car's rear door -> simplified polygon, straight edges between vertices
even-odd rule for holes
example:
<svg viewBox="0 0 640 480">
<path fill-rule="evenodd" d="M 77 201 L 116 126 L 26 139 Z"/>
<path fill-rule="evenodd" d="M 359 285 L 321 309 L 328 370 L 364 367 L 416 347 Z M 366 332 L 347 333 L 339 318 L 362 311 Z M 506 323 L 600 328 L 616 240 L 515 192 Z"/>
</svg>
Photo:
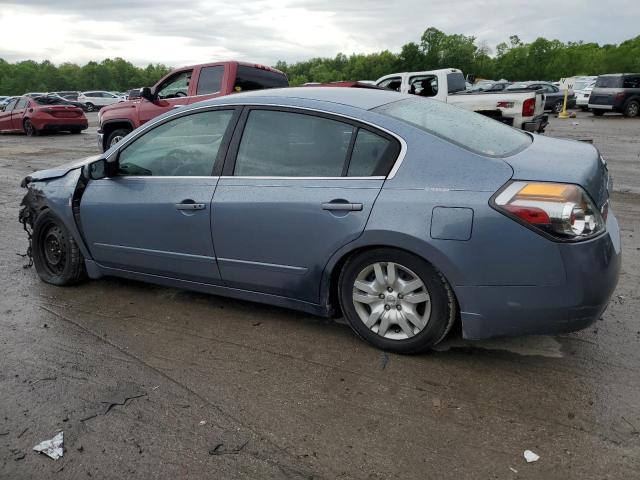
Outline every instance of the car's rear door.
<svg viewBox="0 0 640 480">
<path fill-rule="evenodd" d="M 123 144 L 118 153 L 119 174 L 110 178 L 89 181 L 81 200 L 80 211 L 81 227 L 93 259 L 116 274 L 122 270 L 211 284 L 219 283 L 219 275 L 211 236 L 210 213 L 211 201 L 219 178 L 214 173 L 215 162 L 221 162 L 238 114 L 237 110 L 228 108 L 186 113 L 169 120 Z"/>
<path fill-rule="evenodd" d="M 273 107 L 246 107 L 236 130 L 213 201 L 212 216 L 212 232 L 222 279 L 226 286 L 298 299 L 313 303 L 318 303 L 320 280 L 323 269 L 334 252 L 361 234 L 387 174 L 398 155 L 400 147 L 396 139 L 376 129 L 340 118 L 308 111 Z"/>
</svg>

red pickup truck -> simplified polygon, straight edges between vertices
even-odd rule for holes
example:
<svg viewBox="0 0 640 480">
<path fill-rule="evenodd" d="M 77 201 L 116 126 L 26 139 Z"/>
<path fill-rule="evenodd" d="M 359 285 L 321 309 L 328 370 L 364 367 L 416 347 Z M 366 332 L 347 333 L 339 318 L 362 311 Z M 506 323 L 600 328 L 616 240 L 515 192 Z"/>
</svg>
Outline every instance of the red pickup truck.
<svg viewBox="0 0 640 480">
<path fill-rule="evenodd" d="M 107 106 L 100 110 L 98 118 L 99 123 L 98 142 L 101 151 L 105 151 L 133 130 L 153 118 L 177 106 L 189 104 L 237 92 L 271 88 L 289 87 L 288 80 L 285 74 L 275 69 L 261 65 L 232 61 L 226 61 L 185 67 L 174 70 L 160 80 L 152 87 L 140 88 L 140 98 Z"/>
</svg>

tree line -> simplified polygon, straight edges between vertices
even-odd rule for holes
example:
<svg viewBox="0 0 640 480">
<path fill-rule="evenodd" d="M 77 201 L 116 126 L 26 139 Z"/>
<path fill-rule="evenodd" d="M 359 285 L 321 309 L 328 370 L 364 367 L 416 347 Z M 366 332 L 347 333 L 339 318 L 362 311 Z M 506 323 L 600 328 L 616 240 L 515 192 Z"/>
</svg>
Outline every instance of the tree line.
<svg viewBox="0 0 640 480">
<path fill-rule="evenodd" d="M 313 58 L 309 60 L 290 64 L 280 61 L 275 67 L 287 73 L 291 84 L 298 85 L 309 82 L 326 82 L 344 80 L 374 80 L 386 74 L 397 72 L 429 70 L 453 67 L 480 78 L 505 79 L 512 81 L 533 80 L 555 80 L 576 75 L 597 75 L 607 73 L 640 72 L 640 35 L 616 45 L 578 42 L 562 42 L 558 40 L 549 40 L 541 37 L 530 43 L 522 42 L 517 35 L 510 36 L 508 42 L 502 42 L 496 46 L 494 51 L 484 42 L 478 42 L 475 37 L 458 34 L 447 34 L 431 26 L 425 30 L 418 42 L 406 43 L 398 54 L 386 50 L 378 53 L 345 55 L 341 53 L 334 58 Z"/>
<path fill-rule="evenodd" d="M 160 64 L 150 64 L 145 67 L 137 67 L 121 58 L 106 59 L 100 63 L 93 61 L 81 66 L 71 63 L 64 63 L 58 66 L 48 61 L 38 62 L 30 60 L 13 63 L 0 59 L 0 95 L 19 95 L 29 92 L 44 92 L 69 90 L 80 91 L 96 90 L 123 91 L 133 88 L 152 85 L 159 79 L 170 71 L 170 67 Z"/>
<path fill-rule="evenodd" d="M 433 27 L 428 27 L 417 42 L 406 43 L 397 54 L 388 50 L 370 54 L 338 54 L 333 58 L 317 58 L 289 64 L 279 60 L 274 67 L 287 73 L 292 86 L 310 82 L 327 82 L 343 80 L 374 80 L 388 73 L 404 71 L 415 71 L 454 67 L 482 78 L 517 80 L 557 80 L 563 77 L 622 72 L 640 72 L 640 35 L 617 45 L 549 40 L 541 37 L 530 43 L 525 43 L 516 35 L 497 45 L 494 52 L 485 42 L 478 42 L 475 37 L 458 34 L 447 34 Z M 114 58 L 79 66 L 70 62 L 57 66 L 48 61 L 36 62 L 31 60 L 13 63 L 0 59 L 0 95 L 16 95 L 31 91 L 86 90 L 96 89 L 118 91 L 152 85 L 171 69 L 163 64 L 150 64 L 146 67 L 137 67 L 121 58 Z"/>
</svg>

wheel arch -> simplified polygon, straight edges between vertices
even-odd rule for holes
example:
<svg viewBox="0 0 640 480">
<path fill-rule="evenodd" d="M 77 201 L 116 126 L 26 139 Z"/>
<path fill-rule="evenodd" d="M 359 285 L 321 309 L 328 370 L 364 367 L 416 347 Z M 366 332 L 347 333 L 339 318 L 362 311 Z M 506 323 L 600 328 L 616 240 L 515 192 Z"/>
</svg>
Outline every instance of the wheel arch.
<svg viewBox="0 0 640 480">
<path fill-rule="evenodd" d="M 133 131 L 134 129 L 133 123 L 128 119 L 112 119 L 104 122 L 101 129 L 103 134 L 103 144 L 102 146 L 104 151 L 108 150 L 107 142 L 110 134 L 116 130 L 120 128 L 124 128 Z"/>
<path fill-rule="evenodd" d="M 343 266 L 352 257 L 366 251 L 381 248 L 390 248 L 406 252 L 417 256 L 431 265 L 441 274 L 450 287 L 455 299 L 459 303 L 455 287 L 456 283 L 462 278 L 462 271 L 455 266 L 440 250 L 420 239 L 396 232 L 366 232 L 361 237 L 338 250 L 330 259 L 323 272 L 320 294 L 321 304 L 325 306 L 329 315 L 333 317 L 339 316 L 341 312 L 338 300 L 338 279 Z"/>
</svg>

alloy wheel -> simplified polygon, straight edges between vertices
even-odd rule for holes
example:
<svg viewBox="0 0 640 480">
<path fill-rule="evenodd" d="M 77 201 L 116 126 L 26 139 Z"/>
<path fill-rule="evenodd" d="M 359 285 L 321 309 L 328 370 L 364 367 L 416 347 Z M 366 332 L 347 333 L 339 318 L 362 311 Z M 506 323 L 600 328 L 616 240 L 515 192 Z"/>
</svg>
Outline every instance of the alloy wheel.
<svg viewBox="0 0 640 480">
<path fill-rule="evenodd" d="M 637 117 L 640 110 L 640 104 L 639 104 L 635 102 L 631 102 L 627 108 L 627 116 L 630 117 Z"/>
<path fill-rule="evenodd" d="M 431 316 L 431 300 L 427 287 L 417 274 L 408 268 L 400 264 L 391 262 L 377 262 L 362 269 L 354 281 L 352 298 L 355 309 L 359 318 L 371 331 L 384 338 L 395 340 L 403 340 L 414 336 L 422 331 L 426 326 Z"/>
</svg>

